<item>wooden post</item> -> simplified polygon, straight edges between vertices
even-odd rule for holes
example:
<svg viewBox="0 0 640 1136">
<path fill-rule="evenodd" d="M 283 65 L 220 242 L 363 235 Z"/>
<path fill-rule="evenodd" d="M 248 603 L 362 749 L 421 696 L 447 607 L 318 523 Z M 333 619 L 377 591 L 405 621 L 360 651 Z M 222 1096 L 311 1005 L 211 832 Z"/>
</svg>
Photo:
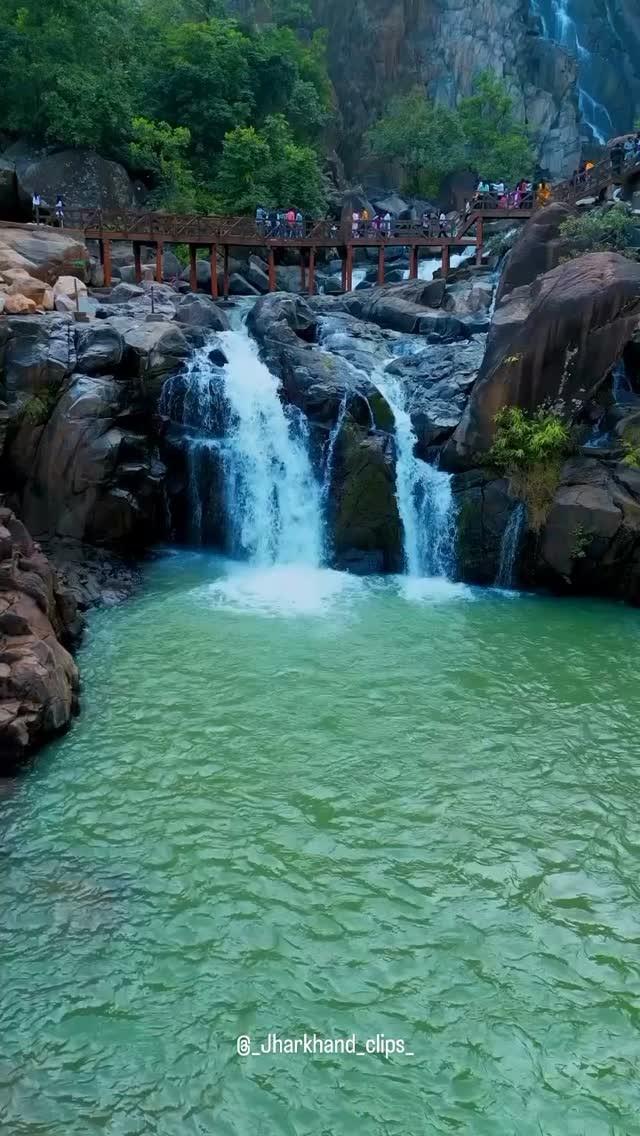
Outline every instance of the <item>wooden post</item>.
<svg viewBox="0 0 640 1136">
<path fill-rule="evenodd" d="M 159 239 L 156 243 L 156 267 L 155 278 L 157 283 L 160 284 L 163 282 L 163 241 Z"/>
<path fill-rule="evenodd" d="M 268 268 L 269 290 L 271 292 L 276 292 L 276 283 L 275 260 L 274 250 L 272 246 L 270 246 L 268 252 Z"/>
<path fill-rule="evenodd" d="M 105 287 L 110 287 L 112 282 L 111 240 L 103 238 L 100 242 L 101 257 L 103 269 L 103 281 Z"/>
<path fill-rule="evenodd" d="M 385 250 L 384 245 L 381 244 L 378 249 L 378 259 L 377 282 L 379 286 L 384 285 L 385 279 Z"/>
<path fill-rule="evenodd" d="M 301 292 L 304 292 L 306 288 L 306 282 L 305 261 L 304 250 L 300 248 L 300 274 Z"/>
<path fill-rule="evenodd" d="M 313 296 L 315 292 L 315 255 L 316 249 L 312 247 L 309 253 L 308 289 L 308 295 Z"/>
<path fill-rule="evenodd" d="M 442 276 L 446 279 L 450 270 L 450 248 L 449 244 L 442 244 Z"/>
<path fill-rule="evenodd" d="M 412 246 L 410 249 L 409 264 L 409 279 L 417 279 L 418 273 L 418 250 L 417 246 Z"/>
<path fill-rule="evenodd" d="M 228 300 L 229 292 L 229 246 L 224 244 L 223 255 L 223 297 L 225 301 Z"/>
<path fill-rule="evenodd" d="M 476 248 L 475 261 L 476 265 L 482 265 L 484 236 L 484 226 L 482 218 L 478 218 L 476 229 L 476 238 L 477 244 Z"/>
<path fill-rule="evenodd" d="M 189 246 L 190 274 L 190 288 L 191 292 L 197 292 L 198 283 L 197 276 L 197 246 L 191 243 Z"/>
<path fill-rule="evenodd" d="M 353 264 L 353 247 L 350 243 L 347 247 L 346 268 L 346 291 L 350 292 L 353 286 L 352 282 Z"/>
<path fill-rule="evenodd" d="M 140 284 L 142 279 L 141 256 L 141 252 L 140 243 L 133 241 L 134 265 L 134 275 L 136 284 Z"/>
<path fill-rule="evenodd" d="M 211 284 L 211 295 L 214 300 L 218 300 L 218 286 L 217 263 L 217 246 L 215 243 L 210 245 L 210 262 Z"/>
<path fill-rule="evenodd" d="M 343 292 L 347 290 L 347 252 L 345 246 L 344 255 L 341 259 L 341 280 Z"/>
</svg>

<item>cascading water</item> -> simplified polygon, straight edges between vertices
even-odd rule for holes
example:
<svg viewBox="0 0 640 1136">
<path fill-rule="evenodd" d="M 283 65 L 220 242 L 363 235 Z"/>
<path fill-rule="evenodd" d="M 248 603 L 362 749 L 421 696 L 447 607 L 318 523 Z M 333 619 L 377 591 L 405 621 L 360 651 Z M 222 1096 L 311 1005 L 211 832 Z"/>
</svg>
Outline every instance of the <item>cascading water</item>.
<svg viewBox="0 0 640 1136">
<path fill-rule="evenodd" d="M 182 427 L 189 478 L 189 503 L 191 514 L 191 534 L 196 544 L 206 543 L 206 502 L 211 495 L 212 477 L 224 499 L 225 525 L 224 539 L 230 553 L 259 567 L 275 565 L 320 565 L 323 548 L 322 493 L 309 456 L 306 420 L 296 408 L 284 406 L 279 396 L 279 383 L 259 358 L 258 349 L 242 324 L 233 330 L 221 333 L 217 339 L 228 362 L 220 367 L 210 360 L 210 347 L 197 351 L 184 376 L 166 383 L 160 408 Z"/>
<path fill-rule="evenodd" d="M 396 492 L 399 512 L 404 532 L 404 550 L 405 570 L 410 577 L 448 577 L 453 567 L 455 532 L 455 520 L 450 476 L 415 456 L 416 437 L 410 415 L 406 409 L 402 385 L 393 375 L 381 370 L 372 375 L 372 380 L 386 399 L 394 415 L 396 448 Z"/>
<path fill-rule="evenodd" d="M 558 44 L 577 59 L 579 71 L 579 82 L 578 91 L 580 112 L 595 141 L 602 145 L 616 132 L 608 108 L 596 97 L 597 81 L 591 53 L 581 41 L 576 21 L 570 10 L 570 0 L 531 0 L 532 10 L 539 19 L 544 38 Z"/>
<path fill-rule="evenodd" d="M 230 412 L 223 453 L 227 514 L 232 535 L 232 551 L 259 565 L 296 564 L 319 565 L 322 557 L 322 527 L 321 492 L 308 453 L 308 436 L 304 416 L 294 408 L 284 407 L 279 396 L 279 383 L 259 358 L 257 347 L 244 330 L 224 332 L 220 337 L 228 362 L 223 369 L 224 396 Z"/>
<path fill-rule="evenodd" d="M 521 501 L 513 508 L 502 538 L 499 566 L 495 582 L 496 588 L 511 589 L 514 585 L 515 566 L 526 519 L 526 506 Z"/>
</svg>

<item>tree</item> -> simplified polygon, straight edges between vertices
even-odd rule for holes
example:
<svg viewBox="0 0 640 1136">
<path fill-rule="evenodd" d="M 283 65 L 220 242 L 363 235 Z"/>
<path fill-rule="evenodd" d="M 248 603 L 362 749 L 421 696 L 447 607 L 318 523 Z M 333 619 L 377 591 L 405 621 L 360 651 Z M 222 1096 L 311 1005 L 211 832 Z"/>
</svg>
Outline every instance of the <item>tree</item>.
<svg viewBox="0 0 640 1136">
<path fill-rule="evenodd" d="M 279 114 L 266 119 L 261 132 L 253 127 L 238 127 L 226 135 L 215 188 L 223 208 L 229 212 L 252 212 L 259 204 L 270 207 L 293 206 L 313 215 L 321 213 L 325 209 L 326 200 L 322 174 L 317 154 L 312 148 L 296 143 L 286 120 Z"/>
<path fill-rule="evenodd" d="M 108 154 L 117 151 L 126 136 L 135 98 L 135 86 L 129 66 L 133 44 L 137 35 L 137 13 L 130 0 L 97 0 L 92 6 L 91 19 L 87 19 L 86 4 L 79 0 L 68 0 L 55 4 L 42 0 L 4 0 L 0 13 L 0 126 L 12 135 L 25 135 L 35 140 L 74 146 L 90 146 Z"/>
<path fill-rule="evenodd" d="M 568 259 L 593 251 L 618 251 L 635 259 L 639 229 L 638 222 L 630 207 L 618 202 L 601 209 L 594 209 L 566 219 L 560 227 L 561 236 L 571 242 L 573 246 Z"/>
<path fill-rule="evenodd" d="M 154 122 L 142 117 L 135 117 L 132 124 L 133 140 L 130 145 L 131 166 L 149 176 L 155 185 L 154 204 L 174 212 L 192 211 L 196 208 L 198 195 L 194 175 L 188 164 L 187 155 L 190 143 L 190 131 L 184 127 L 173 127 L 165 122 Z"/>
<path fill-rule="evenodd" d="M 403 170 L 405 190 L 419 195 L 436 196 L 444 178 L 464 164 L 464 140 L 457 113 L 445 107 L 436 105 L 425 97 L 421 88 L 415 88 L 410 94 L 393 98 L 386 113 L 368 133 L 369 150 L 377 156 L 400 164 Z"/>
<path fill-rule="evenodd" d="M 189 23 L 169 28 L 164 41 L 158 44 L 151 66 L 152 73 L 149 85 L 149 98 L 154 118 L 188 128 L 191 136 L 193 157 L 202 164 L 210 162 L 219 151 L 226 132 L 249 121 L 254 107 L 254 99 L 249 62 L 249 41 L 231 20 L 213 19 L 205 23 Z"/>
<path fill-rule="evenodd" d="M 531 145 L 525 126 L 514 118 L 512 100 L 503 82 L 491 70 L 478 74 L 474 84 L 474 93 L 459 103 L 458 112 L 461 127 L 464 135 L 467 163 L 474 171 L 490 181 L 503 180 L 510 184 L 532 173 L 534 159 Z"/>
</svg>

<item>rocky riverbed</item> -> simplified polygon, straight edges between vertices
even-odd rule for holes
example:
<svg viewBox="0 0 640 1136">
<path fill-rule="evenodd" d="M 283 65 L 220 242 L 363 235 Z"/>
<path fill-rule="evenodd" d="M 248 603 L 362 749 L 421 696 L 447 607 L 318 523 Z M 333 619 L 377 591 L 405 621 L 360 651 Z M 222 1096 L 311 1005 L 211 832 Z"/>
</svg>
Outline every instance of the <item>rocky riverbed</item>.
<svg viewBox="0 0 640 1136">
<path fill-rule="evenodd" d="M 559 227 L 567 211 L 554 205 L 531 220 L 497 275 L 492 268 L 467 264 L 443 279 L 404 281 L 353 293 L 306 298 L 283 292 L 246 301 L 248 329 L 272 375 L 280 381 L 281 399 L 301 416 L 326 509 L 327 557 L 335 566 L 363 573 L 403 570 L 405 523 L 399 503 L 397 413 L 388 391 L 400 391 L 419 461 L 450 472 L 456 520 L 455 576 L 482 585 L 496 580 L 506 531 L 520 501 L 516 485 L 486 464 L 500 407 L 549 408 L 572 426 L 577 445 L 560 472 L 542 523 L 526 516 L 517 552 L 517 578 L 526 585 L 640 601 L 640 470 L 624 461 L 624 443 L 640 421 L 640 265 L 617 254 L 597 253 L 567 261 Z M 193 396 L 192 361 L 205 359 L 209 416 L 206 423 L 208 541 L 225 548 L 225 433 L 229 427 L 222 391 L 227 361 L 225 336 L 240 311 L 150 280 L 86 293 L 86 316 L 78 323 L 68 274 L 91 275 L 90 254 L 70 237 L 27 229 L 0 232 L 0 283 L 6 311 L 0 322 L 2 380 L 0 481 L 5 507 L 2 655 L 4 716 L 0 728 L 4 754 L 14 759 L 68 724 L 77 705 L 78 678 L 68 652 L 81 634 L 83 612 L 94 603 L 116 603 L 136 586 L 139 565 L 158 542 L 192 540 L 193 424 L 185 410 Z M 12 314 L 9 299 L 22 294 L 30 302 L 25 314 Z"/>
</svg>

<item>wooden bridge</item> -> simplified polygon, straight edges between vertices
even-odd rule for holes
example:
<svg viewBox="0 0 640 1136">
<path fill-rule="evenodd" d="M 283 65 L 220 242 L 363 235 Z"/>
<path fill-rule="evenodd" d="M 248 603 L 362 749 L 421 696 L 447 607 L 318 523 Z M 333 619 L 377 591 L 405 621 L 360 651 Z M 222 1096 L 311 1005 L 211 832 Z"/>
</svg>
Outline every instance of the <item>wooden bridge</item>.
<svg viewBox="0 0 640 1136">
<path fill-rule="evenodd" d="M 345 222 L 341 225 L 329 220 L 308 220 L 290 225 L 285 222 L 274 231 L 268 224 L 249 218 L 173 214 L 132 210 L 66 209 L 65 227 L 85 239 L 98 241 L 106 286 L 112 283 L 112 243 L 120 240 L 133 243 L 135 277 L 138 282 L 142 279 L 141 247 L 153 246 L 156 252 L 155 276 L 157 283 L 163 280 L 163 255 L 165 243 L 186 244 L 189 250 L 191 290 L 197 291 L 197 252 L 206 248 L 211 267 L 211 296 L 219 299 L 218 254 L 222 255 L 222 294 L 226 300 L 229 293 L 229 267 L 230 249 L 238 246 L 266 250 L 269 290 L 276 291 L 276 250 L 296 248 L 300 253 L 301 288 L 313 295 L 315 288 L 316 255 L 318 250 L 336 249 L 342 264 L 342 284 L 345 291 L 351 290 L 355 249 L 374 248 L 378 250 L 378 284 L 385 281 L 385 250 L 392 247 L 409 248 L 409 278 L 417 278 L 420 251 L 428 249 L 441 254 L 443 276 L 449 274 L 451 249 L 475 246 L 477 264 L 481 264 L 484 248 L 484 225 L 487 220 L 526 220 L 531 214 L 531 209 L 497 208 L 490 198 L 476 208 L 447 236 L 439 236 L 428 226 L 416 221 Z"/>
</svg>

